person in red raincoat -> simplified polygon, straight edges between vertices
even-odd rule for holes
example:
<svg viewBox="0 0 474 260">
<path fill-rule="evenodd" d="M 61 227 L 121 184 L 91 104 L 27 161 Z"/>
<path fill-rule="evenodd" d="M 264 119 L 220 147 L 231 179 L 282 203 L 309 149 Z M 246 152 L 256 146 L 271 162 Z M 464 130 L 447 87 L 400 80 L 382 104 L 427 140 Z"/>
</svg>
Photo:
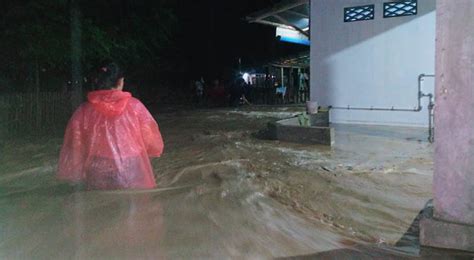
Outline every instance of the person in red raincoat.
<svg viewBox="0 0 474 260">
<path fill-rule="evenodd" d="M 69 122 L 66 131 L 60 155 L 57 179 L 72 183 L 84 183 L 88 189 L 110 190 L 121 189 L 153 189 L 156 184 L 149 157 L 160 157 L 163 151 L 163 142 L 158 125 L 152 116 L 142 103 L 127 92 L 122 91 L 124 82 L 124 78 L 118 66 L 113 63 L 100 69 L 96 78 L 93 82 L 96 90 L 88 93 L 88 102 L 83 103 L 75 112 Z"/>
</svg>

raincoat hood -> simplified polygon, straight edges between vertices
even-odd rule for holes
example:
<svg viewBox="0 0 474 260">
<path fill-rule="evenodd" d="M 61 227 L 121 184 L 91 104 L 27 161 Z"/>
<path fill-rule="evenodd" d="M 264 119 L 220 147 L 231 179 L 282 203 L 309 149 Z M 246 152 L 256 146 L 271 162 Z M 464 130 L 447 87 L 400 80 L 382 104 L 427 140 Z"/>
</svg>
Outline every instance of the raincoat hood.
<svg viewBox="0 0 474 260">
<path fill-rule="evenodd" d="M 100 90 L 98 91 L 93 91 L 88 94 L 88 100 L 96 110 L 103 114 L 107 116 L 116 116 L 122 114 L 127 106 L 132 95 L 130 93 L 117 90 Z"/>
</svg>

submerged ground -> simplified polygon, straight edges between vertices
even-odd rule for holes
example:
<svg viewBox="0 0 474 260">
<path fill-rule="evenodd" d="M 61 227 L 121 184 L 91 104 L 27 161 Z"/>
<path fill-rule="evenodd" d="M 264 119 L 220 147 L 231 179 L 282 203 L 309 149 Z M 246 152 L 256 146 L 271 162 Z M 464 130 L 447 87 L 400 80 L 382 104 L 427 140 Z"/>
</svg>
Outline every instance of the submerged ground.
<svg viewBox="0 0 474 260">
<path fill-rule="evenodd" d="M 432 174 L 432 145 L 428 143 L 425 129 L 336 125 L 336 145 L 332 147 L 300 145 L 260 139 L 256 133 L 272 120 L 288 117 L 298 113 L 299 108 L 249 108 L 236 110 L 168 111 L 156 115 L 165 140 L 165 155 L 153 162 L 160 188 L 151 191 L 79 192 L 55 181 L 54 174 L 61 142 L 60 138 L 29 140 L 10 140 L 1 148 L 0 173 L 0 259 L 92 259 L 113 259 L 142 258 L 149 259 L 212 258 L 216 259 L 239 258 L 253 259 L 309 255 L 327 257 L 333 254 L 368 256 L 416 257 L 420 255 L 417 237 L 406 234 L 419 212 L 431 198 Z"/>
</svg>

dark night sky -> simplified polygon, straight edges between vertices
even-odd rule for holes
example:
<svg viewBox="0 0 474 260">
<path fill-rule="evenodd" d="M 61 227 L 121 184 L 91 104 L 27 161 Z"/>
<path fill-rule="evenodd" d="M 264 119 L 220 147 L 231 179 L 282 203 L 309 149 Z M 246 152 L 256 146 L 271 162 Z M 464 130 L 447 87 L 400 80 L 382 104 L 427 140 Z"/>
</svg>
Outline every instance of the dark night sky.
<svg viewBox="0 0 474 260">
<path fill-rule="evenodd" d="M 217 0 L 77 0 L 80 6 L 85 28 L 91 29 L 83 32 L 82 52 L 84 56 L 83 66 L 88 69 L 92 69 L 99 60 L 112 59 L 120 63 L 130 75 L 145 82 L 155 82 L 163 79 L 174 82 L 177 77 L 182 78 L 183 82 L 203 76 L 208 80 L 214 78 L 229 79 L 239 68 L 238 61 L 241 57 L 243 68 L 259 64 L 263 65 L 267 61 L 304 50 L 309 47 L 280 42 L 275 38 L 275 27 L 258 24 L 249 24 L 244 18 L 257 11 L 270 7 L 280 0 L 243 0 L 237 1 Z M 70 77 L 68 66 L 60 66 L 70 61 L 67 47 L 63 49 L 58 47 L 68 46 L 70 42 L 70 11 L 66 0 L 30 0 L 12 1 L 0 0 L 0 7 L 6 12 L 0 21 L 0 34 L 9 36 L 10 41 L 3 41 L 2 55 L 12 56 L 9 63 L 2 68 L 11 80 L 18 80 L 18 85 L 30 88 L 33 70 L 31 65 L 35 55 L 41 57 L 40 64 L 50 64 L 49 74 L 44 74 L 42 86 L 52 86 L 48 81 Z M 26 53 L 29 55 L 8 55 L 11 53 Z M 31 75 L 25 81 L 23 74 Z M 111 49 L 114 55 L 106 52 Z M 169 31 L 162 28 L 168 26 Z M 37 39 L 33 43 L 30 38 Z"/>
<path fill-rule="evenodd" d="M 242 58 L 242 66 L 249 66 L 276 57 L 304 50 L 306 47 L 279 42 L 275 36 L 275 28 L 270 26 L 255 24 L 250 24 L 244 20 L 247 15 L 270 6 L 279 1 L 273 0 L 249 0 L 233 1 L 211 0 L 197 0 L 195 1 L 184 1 L 179 14 L 180 18 L 184 24 L 186 43 L 184 47 L 187 51 L 189 59 L 197 74 L 203 74 L 209 77 L 221 77 L 226 75 L 233 69 L 238 68 L 238 57 Z"/>
</svg>

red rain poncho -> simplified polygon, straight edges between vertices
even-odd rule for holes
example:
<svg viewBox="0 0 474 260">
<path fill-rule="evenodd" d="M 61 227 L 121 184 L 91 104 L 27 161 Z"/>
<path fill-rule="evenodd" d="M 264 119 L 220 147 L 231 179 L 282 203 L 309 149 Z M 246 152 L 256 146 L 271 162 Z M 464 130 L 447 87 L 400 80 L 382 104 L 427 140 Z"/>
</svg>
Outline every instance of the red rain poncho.
<svg viewBox="0 0 474 260">
<path fill-rule="evenodd" d="M 76 110 L 67 127 L 59 161 L 58 179 L 69 182 L 84 182 L 91 189 L 147 189 L 154 188 L 156 184 L 149 157 L 159 157 L 163 150 L 163 142 L 157 123 L 142 103 L 138 100 L 132 97 L 130 93 L 117 90 L 102 90 L 88 93 L 88 102 L 83 104 Z"/>
</svg>

